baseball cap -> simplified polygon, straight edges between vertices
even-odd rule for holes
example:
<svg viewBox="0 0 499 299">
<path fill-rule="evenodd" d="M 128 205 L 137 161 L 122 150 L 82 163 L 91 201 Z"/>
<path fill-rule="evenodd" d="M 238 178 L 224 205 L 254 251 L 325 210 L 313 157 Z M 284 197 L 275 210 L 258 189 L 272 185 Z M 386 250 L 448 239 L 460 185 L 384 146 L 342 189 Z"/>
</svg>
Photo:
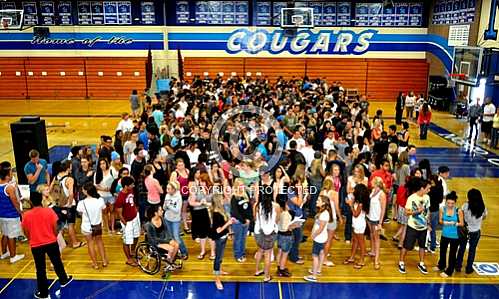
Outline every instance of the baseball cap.
<svg viewBox="0 0 499 299">
<path fill-rule="evenodd" d="M 113 161 L 119 159 L 120 159 L 120 155 L 115 151 L 114 150 L 111 154 L 111 161 Z"/>
</svg>

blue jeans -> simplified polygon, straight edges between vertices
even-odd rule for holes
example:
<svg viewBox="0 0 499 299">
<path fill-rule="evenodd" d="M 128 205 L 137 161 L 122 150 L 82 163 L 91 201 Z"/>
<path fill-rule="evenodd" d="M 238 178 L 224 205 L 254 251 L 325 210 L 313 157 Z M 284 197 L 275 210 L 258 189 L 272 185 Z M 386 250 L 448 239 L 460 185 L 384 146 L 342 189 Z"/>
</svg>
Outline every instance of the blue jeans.
<svg viewBox="0 0 499 299">
<path fill-rule="evenodd" d="M 428 124 L 424 124 L 424 123 L 420 125 L 420 139 L 422 140 L 426 140 L 427 138 Z"/>
<path fill-rule="evenodd" d="M 215 258 L 213 266 L 214 271 L 214 275 L 220 275 L 221 271 L 220 270 L 224 254 L 225 246 L 226 248 L 227 237 L 223 238 L 221 238 L 217 240 L 215 240 Z"/>
<path fill-rule="evenodd" d="M 435 251 L 436 247 L 436 230 L 439 220 L 439 213 L 438 211 L 436 212 L 431 212 L 430 217 L 430 224 L 431 228 L 430 237 L 430 249 L 433 251 Z"/>
<path fill-rule="evenodd" d="M 461 270 L 463 262 L 464 255 L 466 248 L 466 244 L 469 242 L 468 256 L 466 268 L 466 272 L 471 273 L 473 270 L 472 266 L 475 258 L 476 250 L 481 235 L 481 231 L 475 232 L 469 232 L 469 240 L 465 239 L 461 239 L 460 242 L 459 247 L 456 264 L 456 269 Z"/>
<path fill-rule="evenodd" d="M 179 245 L 179 247 L 181 254 L 186 255 L 188 254 L 188 252 L 184 242 L 180 235 L 180 227 L 181 223 L 180 221 L 176 222 L 172 222 L 165 219 L 165 224 L 168 230 L 171 234 L 173 238 Z"/>
<path fill-rule="evenodd" d="M 289 256 L 289 260 L 293 262 L 295 262 L 299 260 L 299 247 L 302 239 L 303 231 L 303 227 L 301 226 L 298 228 L 296 228 L 292 230 L 293 236 L 293 244 L 290 251 Z"/>
<path fill-rule="evenodd" d="M 311 180 L 310 184 L 312 188 L 311 189 L 309 205 L 309 214 L 308 216 L 314 217 L 316 213 L 316 203 L 319 196 L 320 191 L 322 187 L 322 181 L 318 180 Z"/>
<path fill-rule="evenodd" d="M 352 237 L 352 213 L 350 209 L 348 207 L 345 211 L 344 215 L 346 216 L 345 227 L 344 232 L 344 236 L 346 241 L 351 241 Z"/>
<path fill-rule="evenodd" d="M 246 224 L 243 224 L 239 222 L 232 224 L 233 234 L 234 239 L 233 240 L 233 249 L 234 257 L 237 259 L 241 258 L 245 256 L 245 248 L 247 236 L 248 228 L 250 227 Z"/>
</svg>

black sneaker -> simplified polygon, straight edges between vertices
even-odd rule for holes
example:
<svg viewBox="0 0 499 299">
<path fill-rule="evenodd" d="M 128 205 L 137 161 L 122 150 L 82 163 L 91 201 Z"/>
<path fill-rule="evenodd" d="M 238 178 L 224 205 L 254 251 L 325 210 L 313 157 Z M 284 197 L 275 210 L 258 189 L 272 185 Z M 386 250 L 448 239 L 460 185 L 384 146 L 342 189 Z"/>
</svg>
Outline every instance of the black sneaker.
<svg viewBox="0 0 499 299">
<path fill-rule="evenodd" d="M 428 273 L 427 269 L 424 264 L 418 263 L 418 266 L 417 266 L 421 273 L 427 275 L 425 274 L 429 274 Z"/>
<path fill-rule="evenodd" d="M 51 298 L 49 293 L 47 296 L 41 296 L 40 292 L 38 291 L 36 291 L 33 296 L 35 297 L 33 298 L 44 299 L 49 299 Z"/>
<path fill-rule="evenodd" d="M 406 264 L 400 263 L 398 265 L 399 272 L 403 274 L 404 274 L 408 273 L 406 271 L 405 265 Z"/>
<path fill-rule="evenodd" d="M 68 280 L 64 283 L 60 282 L 61 289 L 62 288 L 63 288 L 69 285 L 73 280 L 73 276 L 69 275 L 71 276 L 68 276 Z"/>
</svg>

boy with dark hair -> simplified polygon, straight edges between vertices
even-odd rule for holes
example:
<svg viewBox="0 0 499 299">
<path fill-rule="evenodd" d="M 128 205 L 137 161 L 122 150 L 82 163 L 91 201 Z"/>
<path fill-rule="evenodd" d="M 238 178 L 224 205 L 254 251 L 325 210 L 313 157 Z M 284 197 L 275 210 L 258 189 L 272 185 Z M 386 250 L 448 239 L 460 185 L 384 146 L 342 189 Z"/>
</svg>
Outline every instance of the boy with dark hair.
<svg viewBox="0 0 499 299">
<path fill-rule="evenodd" d="M 58 232 L 57 227 L 58 215 L 50 208 L 42 208 L 42 194 L 35 192 L 29 197 L 33 208 L 23 214 L 22 226 L 29 241 L 35 264 L 37 279 L 37 290 L 34 295 L 35 298 L 51 298 L 48 291 L 49 285 L 47 280 L 46 267 L 46 262 L 45 255 L 48 255 L 51 261 L 58 278 L 61 288 L 65 288 L 74 278 L 66 274 L 61 258 L 59 247 L 57 243 L 57 236 Z"/>
<path fill-rule="evenodd" d="M 428 195 L 430 188 L 429 182 L 420 178 L 414 178 L 411 183 L 414 187 L 415 193 L 408 197 L 405 207 L 406 214 L 409 218 L 407 227 L 406 236 L 401 250 L 398 268 L 400 273 L 406 274 L 405 259 L 407 252 L 413 249 L 416 242 L 418 243 L 419 249 L 419 259 L 418 268 L 422 274 L 429 274 L 424 263 L 425 251 L 427 232 L 432 227 L 429 227 L 430 217 L 430 199 Z"/>
<path fill-rule="evenodd" d="M 140 221 L 134 197 L 134 179 L 129 176 L 121 178 L 121 184 L 123 188 L 118 195 L 115 205 L 116 210 L 122 225 L 123 250 L 127 259 L 126 264 L 131 266 L 136 267 L 137 263 L 135 259 L 132 255 L 135 251 L 136 244 L 140 235 Z"/>
<path fill-rule="evenodd" d="M 0 259 L 5 259 L 10 257 L 10 263 L 12 264 L 24 258 L 24 254 L 16 255 L 16 239 L 22 235 L 20 215 L 22 214 L 20 201 L 17 195 L 16 188 L 11 182 L 12 174 L 11 164 L 6 161 L 0 164 L 0 232 L 2 235 L 1 245 L 2 249 L 2 253 Z"/>
</svg>

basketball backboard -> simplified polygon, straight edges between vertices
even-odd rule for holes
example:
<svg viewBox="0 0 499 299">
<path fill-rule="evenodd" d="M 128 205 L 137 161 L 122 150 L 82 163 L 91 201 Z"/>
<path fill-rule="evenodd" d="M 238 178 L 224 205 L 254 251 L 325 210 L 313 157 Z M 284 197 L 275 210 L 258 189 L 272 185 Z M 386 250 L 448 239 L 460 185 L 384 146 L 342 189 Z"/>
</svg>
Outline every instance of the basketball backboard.
<svg viewBox="0 0 499 299">
<path fill-rule="evenodd" d="M 478 82 L 478 78 L 481 68 L 482 59 L 483 53 L 483 48 L 477 47 L 455 47 L 454 52 L 453 67 L 451 79 L 455 82 L 473 86 L 476 86 Z"/>
<path fill-rule="evenodd" d="M 314 28 L 314 23 L 313 8 L 303 7 L 297 8 L 281 8 L 281 28 Z"/>
<path fill-rule="evenodd" d="M 22 29 L 23 21 L 23 10 L 7 9 L 5 10 L 0 10 L 0 20 L 1 30 L 20 30 Z"/>
</svg>

